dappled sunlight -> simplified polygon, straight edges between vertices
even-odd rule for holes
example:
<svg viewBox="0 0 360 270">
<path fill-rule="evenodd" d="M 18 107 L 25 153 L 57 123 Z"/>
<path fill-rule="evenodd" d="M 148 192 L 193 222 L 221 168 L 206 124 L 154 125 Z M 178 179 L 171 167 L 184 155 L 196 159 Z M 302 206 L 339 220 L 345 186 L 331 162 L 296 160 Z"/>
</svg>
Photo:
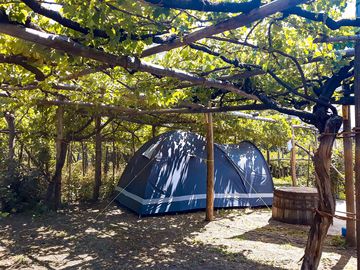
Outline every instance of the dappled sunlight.
<svg viewBox="0 0 360 270">
<path fill-rule="evenodd" d="M 164 213 L 178 212 L 205 208 L 206 200 L 206 159 L 207 159 L 205 138 L 195 133 L 183 131 L 169 131 L 158 136 L 145 143 L 134 155 L 127 165 L 116 189 L 119 192 L 115 198 L 120 204 L 127 207 L 140 215 L 154 215 Z M 273 185 L 268 165 L 257 147 L 251 143 L 246 141 L 236 145 L 214 145 L 214 171 L 215 175 L 214 184 L 215 193 L 214 206 L 220 208 L 231 207 L 263 206 L 272 204 Z"/>
<path fill-rule="evenodd" d="M 249 260 L 273 267 L 274 266 L 286 269 L 296 269 L 300 268 L 302 255 L 303 257 L 309 226 L 303 226 L 286 224 L 270 220 L 271 216 L 271 212 L 264 210 L 257 210 L 252 212 L 234 215 L 233 213 L 221 217 L 205 226 L 203 230 L 195 234 L 195 241 L 218 248 L 223 252 L 235 255 L 241 253 Z M 342 247 L 338 247 L 332 243 L 332 238 L 328 237 L 323 253 L 321 269 L 355 269 L 356 259 L 354 250 L 346 250 Z"/>
<path fill-rule="evenodd" d="M 112 204 L 104 214 L 95 219 L 106 204 L 85 211 L 80 207 L 58 214 L 46 215 L 36 218 L 20 215 L 0 221 L 0 226 L 5 229 L 0 231 L 0 269 L 17 263 L 16 269 L 31 267 L 38 269 L 113 269 L 121 266 L 121 269 L 233 269 L 298 269 L 298 262 L 302 255 L 308 227 L 283 224 L 269 220 L 272 213 L 266 209 L 250 209 L 216 210 L 216 221 L 208 223 L 204 221 L 204 212 L 199 212 L 175 215 L 167 215 L 140 219 L 132 213 Z M 330 242 L 326 244 L 323 262 L 327 265 L 354 265 L 354 252 L 333 246 Z M 22 225 L 25 221 L 29 224 L 25 229 Z"/>
</svg>

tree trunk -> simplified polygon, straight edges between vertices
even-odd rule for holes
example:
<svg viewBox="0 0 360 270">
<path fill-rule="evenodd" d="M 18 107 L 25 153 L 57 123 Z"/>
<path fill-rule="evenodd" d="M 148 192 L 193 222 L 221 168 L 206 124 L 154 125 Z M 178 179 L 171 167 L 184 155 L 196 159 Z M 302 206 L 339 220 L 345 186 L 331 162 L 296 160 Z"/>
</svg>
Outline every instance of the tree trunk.
<svg viewBox="0 0 360 270">
<path fill-rule="evenodd" d="M 55 211 L 59 209 L 61 205 L 61 192 L 62 174 L 62 170 L 64 166 L 65 163 L 68 143 L 69 142 L 63 141 L 61 143 L 60 149 L 56 152 L 60 151 L 59 155 L 56 160 L 56 166 L 54 175 L 50 183 L 49 184 L 47 191 L 46 202 L 50 209 L 55 210 Z"/>
<path fill-rule="evenodd" d="M 320 136 L 320 143 L 317 151 L 314 157 L 314 163 L 316 175 L 316 186 L 318 190 L 320 200 L 319 205 L 319 210 L 328 214 L 329 216 L 315 212 L 314 221 L 310 229 L 303 262 L 301 269 L 304 270 L 310 270 L 317 269 L 321 258 L 323 244 L 329 227 L 332 223 L 333 218 L 330 216 L 334 214 L 336 205 L 334 196 L 332 193 L 332 183 L 330 177 L 330 172 L 332 148 L 338 131 L 342 123 L 341 117 L 337 116 L 332 116 L 326 123 L 324 133 L 326 134 Z"/>
<path fill-rule="evenodd" d="M 57 128 L 56 151 L 56 162 L 54 175 L 52 179 L 49 184 L 47 191 L 46 202 L 50 209 L 57 210 L 61 205 L 61 190 L 62 174 L 62 170 L 64 166 L 66 158 L 68 143 L 64 138 L 63 121 L 64 111 L 64 107 L 58 107 L 56 112 Z"/>
<path fill-rule="evenodd" d="M 14 168 L 15 164 L 14 156 L 15 157 L 15 131 L 15 118 L 13 114 L 9 112 L 6 112 L 4 115 L 6 121 L 8 126 L 9 131 L 8 136 L 8 165 L 7 163 L 8 169 L 8 174 L 10 177 L 13 173 Z"/>
<path fill-rule="evenodd" d="M 102 153 L 101 132 L 101 128 L 100 130 L 101 124 L 101 118 L 102 117 L 98 116 L 95 119 L 95 127 L 96 131 L 95 138 L 95 180 L 93 192 L 93 200 L 96 201 L 99 199 L 101 183 L 102 171 L 101 165 L 102 157 Z"/>
</svg>

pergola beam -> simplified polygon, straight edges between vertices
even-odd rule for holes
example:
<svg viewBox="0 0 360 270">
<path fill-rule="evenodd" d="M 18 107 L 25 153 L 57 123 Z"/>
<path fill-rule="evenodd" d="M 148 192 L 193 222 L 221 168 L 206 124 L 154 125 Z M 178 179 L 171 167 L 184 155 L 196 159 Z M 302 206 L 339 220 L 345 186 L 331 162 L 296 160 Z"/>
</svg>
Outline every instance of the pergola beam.
<svg viewBox="0 0 360 270">
<path fill-rule="evenodd" d="M 212 108 L 203 107 L 191 108 L 180 108 L 168 109 L 148 110 L 144 110 L 130 109 L 118 106 L 108 105 L 102 104 L 98 104 L 83 102 L 74 102 L 58 100 L 41 100 L 37 101 L 37 105 L 50 106 L 66 106 L 78 108 L 83 109 L 97 109 L 103 112 L 116 114 L 121 115 L 129 115 L 133 116 L 144 115 L 151 115 L 174 114 L 188 114 L 211 113 L 215 113 L 235 111 L 246 110 L 264 110 L 269 109 L 267 105 L 261 104 L 254 104 L 235 106 L 228 106 Z"/>
<path fill-rule="evenodd" d="M 257 116 L 253 116 L 255 115 L 248 114 L 241 112 L 235 111 L 237 112 L 233 112 L 229 113 L 230 115 L 241 118 L 247 119 L 260 121 L 273 123 L 277 123 L 278 121 L 274 119 Z"/>
<path fill-rule="evenodd" d="M 37 84 L 28 84 L 30 85 L 18 86 L 0 85 L 0 89 L 6 91 L 22 91 L 31 90 L 42 89 L 40 88 L 42 87 Z M 82 90 L 80 86 L 71 84 L 52 84 L 51 88 L 57 90 L 76 91 L 80 91 Z"/>
</svg>

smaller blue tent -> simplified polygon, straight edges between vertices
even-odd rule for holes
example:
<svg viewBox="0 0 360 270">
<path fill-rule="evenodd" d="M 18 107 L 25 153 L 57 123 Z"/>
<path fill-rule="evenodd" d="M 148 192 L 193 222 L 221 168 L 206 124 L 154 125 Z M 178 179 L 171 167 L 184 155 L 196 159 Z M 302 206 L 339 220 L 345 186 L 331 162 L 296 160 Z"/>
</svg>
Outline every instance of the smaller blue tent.
<svg viewBox="0 0 360 270">
<path fill-rule="evenodd" d="M 206 176 L 207 172 L 206 159 L 206 140 L 201 136 L 191 132 L 171 131 L 154 138 L 143 145 L 135 154 L 126 167 L 116 189 L 118 193 L 116 199 L 119 203 L 141 215 L 147 215 L 203 209 L 206 207 Z M 271 205 L 273 196 L 273 182 L 268 166 L 261 152 L 252 143 L 245 141 L 237 145 L 221 145 L 215 144 L 215 187 L 215 197 L 214 204 L 215 208 L 261 206 Z"/>
</svg>

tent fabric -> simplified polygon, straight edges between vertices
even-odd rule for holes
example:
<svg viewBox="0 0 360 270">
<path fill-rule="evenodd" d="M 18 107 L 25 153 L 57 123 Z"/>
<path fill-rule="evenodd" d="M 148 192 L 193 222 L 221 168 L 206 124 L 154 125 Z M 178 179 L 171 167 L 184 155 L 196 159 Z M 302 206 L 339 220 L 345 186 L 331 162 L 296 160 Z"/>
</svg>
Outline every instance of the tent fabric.
<svg viewBox="0 0 360 270">
<path fill-rule="evenodd" d="M 116 188 L 118 192 L 116 199 L 119 203 L 141 215 L 150 215 L 175 212 L 187 211 L 206 208 L 206 176 L 207 172 L 206 157 L 206 142 L 203 137 L 195 133 L 180 131 L 171 131 L 154 138 L 143 145 L 135 154 L 126 167 Z M 215 192 L 214 206 L 218 208 L 260 206 L 271 205 L 273 196 L 273 181 L 267 164 L 262 154 L 257 147 L 248 141 L 235 145 L 221 145 L 215 144 L 214 150 L 215 178 L 214 186 Z"/>
</svg>

